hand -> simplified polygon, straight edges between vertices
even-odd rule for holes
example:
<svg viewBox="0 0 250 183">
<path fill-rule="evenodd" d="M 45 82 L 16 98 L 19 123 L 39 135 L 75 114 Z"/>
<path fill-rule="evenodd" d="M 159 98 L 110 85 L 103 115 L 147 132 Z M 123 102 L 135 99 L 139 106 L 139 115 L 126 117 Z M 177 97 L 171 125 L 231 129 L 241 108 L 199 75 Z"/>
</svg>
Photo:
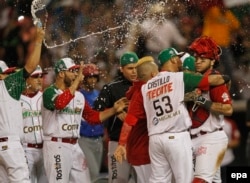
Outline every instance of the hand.
<svg viewBox="0 0 250 183">
<path fill-rule="evenodd" d="M 124 121 L 127 114 L 125 111 L 120 112 L 118 115 L 117 113 L 117 118 L 118 118 L 122 121 Z"/>
<path fill-rule="evenodd" d="M 122 163 L 123 159 L 126 160 L 126 150 L 125 146 L 119 145 L 118 146 L 115 151 L 114 154 L 114 156 L 117 162 Z"/>
<path fill-rule="evenodd" d="M 184 102 L 193 101 L 195 101 L 201 94 L 201 90 L 197 88 L 195 90 L 191 92 L 185 93 L 184 98 Z"/>
<path fill-rule="evenodd" d="M 114 103 L 114 106 L 113 106 L 117 114 L 118 112 L 118 114 L 122 112 L 123 112 L 123 111 L 127 106 L 128 108 L 129 103 L 128 99 L 125 97 L 124 97 L 120 99 Z"/>
<path fill-rule="evenodd" d="M 84 78 L 83 71 L 84 64 L 82 60 L 80 63 L 80 66 L 78 71 L 77 78 L 79 81 L 79 82 L 83 81 Z"/>
</svg>

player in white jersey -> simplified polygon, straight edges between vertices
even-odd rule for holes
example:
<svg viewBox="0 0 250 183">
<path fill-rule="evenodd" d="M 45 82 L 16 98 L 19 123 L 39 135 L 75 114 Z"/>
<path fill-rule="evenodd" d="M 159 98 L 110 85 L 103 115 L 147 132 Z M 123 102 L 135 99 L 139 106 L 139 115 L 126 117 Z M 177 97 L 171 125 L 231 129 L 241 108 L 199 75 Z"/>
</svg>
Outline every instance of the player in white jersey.
<svg viewBox="0 0 250 183">
<path fill-rule="evenodd" d="M 143 99 L 143 103 L 147 118 L 147 124 L 149 136 L 149 150 L 152 172 L 149 182 L 153 183 L 158 182 L 171 182 L 173 175 L 175 182 L 182 183 L 192 182 L 193 176 L 192 153 L 192 145 L 190 136 L 188 131 L 191 125 L 191 120 L 187 110 L 183 101 L 184 99 L 184 93 L 191 91 L 195 88 L 199 88 L 205 90 L 209 90 L 209 85 L 216 85 L 224 83 L 224 81 L 221 76 L 221 82 L 215 83 L 210 79 L 219 76 L 202 77 L 202 76 L 189 73 L 178 72 L 182 67 L 182 63 L 179 57 L 183 54 L 177 52 L 174 48 L 168 48 L 161 52 L 158 57 L 162 71 L 143 85 L 141 90 Z"/>
<path fill-rule="evenodd" d="M 6 172 L 9 181 L 12 182 L 25 183 L 30 182 L 28 169 L 27 162 L 24 151 L 22 147 L 20 139 L 23 134 L 22 129 L 22 111 L 19 99 L 23 90 L 25 86 L 25 80 L 36 68 L 40 60 L 41 50 L 42 41 L 44 36 L 44 30 L 41 28 L 36 28 L 36 34 L 35 38 L 31 44 L 34 44 L 34 49 L 28 59 L 26 61 L 25 67 L 11 74 L 14 68 L 8 68 L 5 62 L 0 61 L 0 164 Z"/>
<path fill-rule="evenodd" d="M 85 156 L 78 143 L 79 134 L 81 119 L 83 118 L 90 123 L 95 124 L 100 123 L 113 115 L 117 114 L 129 105 L 125 97 L 115 103 L 113 107 L 100 112 L 93 110 L 85 100 L 84 96 L 78 91 L 79 83 L 82 82 L 84 76 L 82 72 L 83 66 L 76 65 L 71 58 L 63 58 L 56 62 L 55 67 L 56 79 L 54 83 L 43 92 L 42 113 L 43 122 L 44 142 L 43 150 L 45 170 L 48 177 L 49 182 L 73 183 L 77 183 L 81 182 L 88 183 L 90 182 L 90 177 Z"/>
<path fill-rule="evenodd" d="M 44 183 L 48 182 L 45 173 L 43 162 L 43 156 L 42 152 L 43 144 L 42 119 L 41 114 L 42 90 L 43 80 L 43 75 L 47 73 L 42 71 L 42 68 L 38 65 L 36 69 L 26 80 L 26 88 L 22 94 L 20 100 L 22 109 L 23 119 L 23 128 L 24 136 L 22 140 L 23 147 L 27 158 L 30 175 L 31 183 Z"/>
<path fill-rule="evenodd" d="M 198 98 L 206 105 L 201 106 L 197 105 L 199 102 L 195 104 L 188 104 L 189 111 L 192 121 L 192 126 L 190 131 L 194 149 L 194 156 L 195 170 L 193 183 L 203 183 L 207 182 L 209 183 L 214 182 L 219 183 L 221 182 L 220 173 L 220 165 L 224 156 L 228 143 L 228 139 L 226 134 L 223 130 L 224 120 L 224 115 L 228 116 L 232 115 L 233 111 L 231 98 L 229 93 L 228 86 L 224 84 L 216 87 L 210 87 L 209 91 L 202 91 L 202 97 Z M 221 50 L 214 40 L 208 37 L 203 36 L 194 40 L 189 47 L 192 52 L 193 52 L 196 59 L 195 64 L 196 71 L 204 75 L 218 74 L 220 73 L 214 69 L 219 65 L 219 61 L 221 53 Z"/>
</svg>

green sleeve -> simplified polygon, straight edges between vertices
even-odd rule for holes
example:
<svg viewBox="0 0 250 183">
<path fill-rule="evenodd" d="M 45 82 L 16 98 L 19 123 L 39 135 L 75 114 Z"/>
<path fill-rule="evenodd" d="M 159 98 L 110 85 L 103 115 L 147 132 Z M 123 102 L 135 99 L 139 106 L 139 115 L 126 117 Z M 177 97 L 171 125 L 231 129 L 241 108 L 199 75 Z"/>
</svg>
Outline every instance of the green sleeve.
<svg viewBox="0 0 250 183">
<path fill-rule="evenodd" d="M 57 92 L 57 89 L 53 86 L 51 86 L 47 88 L 43 93 L 43 106 L 47 109 L 52 111 L 55 110 L 54 100 L 57 94 L 56 90 Z"/>
<path fill-rule="evenodd" d="M 25 88 L 25 83 L 26 83 L 23 75 L 24 71 L 25 70 L 21 69 L 16 72 L 7 76 L 4 80 L 5 85 L 8 92 L 11 97 L 17 100 L 19 100 L 22 93 Z"/>
<path fill-rule="evenodd" d="M 193 91 L 194 89 L 198 87 L 201 82 L 203 78 L 203 76 L 199 74 L 185 73 L 185 71 L 183 77 L 185 88 L 185 93 Z"/>
</svg>

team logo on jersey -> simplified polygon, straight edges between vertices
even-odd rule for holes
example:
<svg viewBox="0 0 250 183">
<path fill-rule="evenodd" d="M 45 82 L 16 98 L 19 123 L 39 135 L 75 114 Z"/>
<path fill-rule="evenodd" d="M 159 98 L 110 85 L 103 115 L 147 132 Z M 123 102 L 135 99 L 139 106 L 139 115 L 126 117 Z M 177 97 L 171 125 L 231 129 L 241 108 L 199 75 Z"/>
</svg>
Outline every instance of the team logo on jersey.
<svg viewBox="0 0 250 183">
<path fill-rule="evenodd" d="M 81 110 L 81 108 L 77 107 L 75 109 L 75 113 L 78 114 L 80 114 Z"/>
<path fill-rule="evenodd" d="M 30 117 L 36 117 L 41 116 L 41 111 L 39 110 L 32 110 L 24 109 L 22 113 L 24 119 Z"/>
<path fill-rule="evenodd" d="M 225 91 L 222 95 L 223 102 L 229 101 L 229 96 Z"/>
<path fill-rule="evenodd" d="M 62 130 L 65 131 L 79 130 L 78 129 L 79 125 L 77 124 L 63 124 L 62 126 Z"/>
<path fill-rule="evenodd" d="M 82 108 L 77 107 L 75 108 L 71 108 L 67 107 L 65 108 L 59 111 L 61 112 L 58 113 L 63 114 L 80 114 L 82 109 Z"/>
<path fill-rule="evenodd" d="M 24 126 L 23 131 L 25 133 L 29 133 L 37 131 L 41 131 L 42 130 L 42 126 L 40 125 L 36 125 L 32 126 Z"/>
<path fill-rule="evenodd" d="M 156 117 L 155 116 L 152 122 L 154 125 L 157 125 L 159 122 L 158 118 Z"/>
</svg>

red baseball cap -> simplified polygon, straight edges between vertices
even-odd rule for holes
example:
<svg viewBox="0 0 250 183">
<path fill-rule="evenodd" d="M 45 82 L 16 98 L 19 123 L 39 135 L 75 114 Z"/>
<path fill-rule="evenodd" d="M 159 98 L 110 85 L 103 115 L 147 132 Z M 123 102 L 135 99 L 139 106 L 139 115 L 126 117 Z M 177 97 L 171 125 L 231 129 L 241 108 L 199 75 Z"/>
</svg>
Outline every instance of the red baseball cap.
<svg viewBox="0 0 250 183">
<path fill-rule="evenodd" d="M 36 70 L 30 74 L 31 77 L 34 76 L 32 77 L 37 76 L 42 75 L 40 76 L 47 74 L 47 72 L 44 72 L 39 64 L 36 68 Z"/>
</svg>

